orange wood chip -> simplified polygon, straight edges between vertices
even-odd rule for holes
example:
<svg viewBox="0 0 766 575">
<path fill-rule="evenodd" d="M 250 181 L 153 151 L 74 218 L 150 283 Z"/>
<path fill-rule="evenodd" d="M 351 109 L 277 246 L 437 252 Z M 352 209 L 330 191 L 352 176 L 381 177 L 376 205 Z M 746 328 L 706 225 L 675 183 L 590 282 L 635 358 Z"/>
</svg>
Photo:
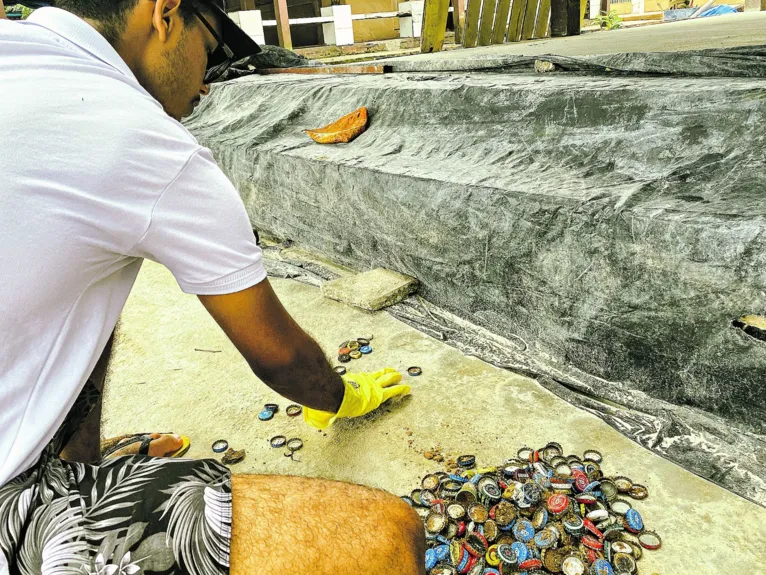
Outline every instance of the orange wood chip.
<svg viewBox="0 0 766 575">
<path fill-rule="evenodd" d="M 361 107 L 353 112 L 326 126 L 315 130 L 304 130 L 314 141 L 321 144 L 346 143 L 351 141 L 366 130 L 368 119 L 367 108 Z"/>
</svg>

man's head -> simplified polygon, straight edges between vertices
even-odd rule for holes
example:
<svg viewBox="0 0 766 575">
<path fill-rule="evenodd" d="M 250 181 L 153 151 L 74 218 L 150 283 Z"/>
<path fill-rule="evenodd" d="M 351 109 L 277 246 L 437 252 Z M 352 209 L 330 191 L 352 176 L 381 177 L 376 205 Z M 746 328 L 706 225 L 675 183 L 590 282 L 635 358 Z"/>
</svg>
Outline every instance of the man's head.
<svg viewBox="0 0 766 575">
<path fill-rule="evenodd" d="M 57 0 L 56 6 L 83 18 L 98 30 L 117 51 L 135 75 L 142 86 L 161 103 L 168 114 L 176 119 L 188 116 L 209 88 L 203 82 L 210 55 L 223 48 L 215 37 L 222 38 L 222 18 L 211 5 L 214 0 Z"/>
</svg>

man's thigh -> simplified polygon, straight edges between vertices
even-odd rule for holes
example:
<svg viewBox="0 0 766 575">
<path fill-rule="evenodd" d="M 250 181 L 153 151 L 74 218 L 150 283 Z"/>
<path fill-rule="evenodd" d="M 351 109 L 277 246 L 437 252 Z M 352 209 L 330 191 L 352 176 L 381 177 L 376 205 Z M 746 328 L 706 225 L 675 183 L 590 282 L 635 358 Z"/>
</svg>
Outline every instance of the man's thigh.
<svg viewBox="0 0 766 575">
<path fill-rule="evenodd" d="M 289 476 L 235 475 L 232 480 L 233 513 L 231 559 L 231 575 L 257 574 L 262 575 L 281 574 L 342 575 L 363 573 L 367 575 L 421 575 L 425 573 L 424 559 L 425 543 L 422 522 L 410 507 L 399 498 L 386 492 L 346 483 Z"/>
</svg>

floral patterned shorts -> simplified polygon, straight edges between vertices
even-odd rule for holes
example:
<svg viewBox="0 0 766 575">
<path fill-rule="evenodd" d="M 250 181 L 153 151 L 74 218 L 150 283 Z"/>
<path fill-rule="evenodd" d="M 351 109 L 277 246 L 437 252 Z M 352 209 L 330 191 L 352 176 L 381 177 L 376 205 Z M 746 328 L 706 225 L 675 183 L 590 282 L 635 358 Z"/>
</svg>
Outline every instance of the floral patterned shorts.
<svg viewBox="0 0 766 575">
<path fill-rule="evenodd" d="M 127 456 L 104 460 L 98 465 L 67 462 L 59 457 L 59 453 L 94 405 L 100 393 L 88 383 L 62 426 L 35 465 L 0 488 L 0 549 L 5 554 L 11 574 L 137 575 L 145 572 L 199 575 L 228 574 L 231 533 L 231 479 L 229 470 L 216 461 Z"/>
</svg>

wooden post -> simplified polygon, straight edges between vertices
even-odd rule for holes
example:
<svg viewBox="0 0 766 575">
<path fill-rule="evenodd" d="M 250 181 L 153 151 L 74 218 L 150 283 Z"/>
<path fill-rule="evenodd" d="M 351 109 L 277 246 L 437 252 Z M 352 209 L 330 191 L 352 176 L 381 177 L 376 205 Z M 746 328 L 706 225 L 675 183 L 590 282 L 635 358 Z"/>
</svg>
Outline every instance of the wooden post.
<svg viewBox="0 0 766 575">
<path fill-rule="evenodd" d="M 462 44 L 465 25 L 465 0 L 452 0 L 453 10 L 453 22 L 455 34 L 455 44 Z"/>
<path fill-rule="evenodd" d="M 255 10 L 256 8 L 255 4 L 255 0 L 241 0 L 240 5 L 240 9 L 243 11 L 251 10 Z"/>
<path fill-rule="evenodd" d="M 324 39 L 323 28 L 321 24 L 316 24 L 317 42 L 318 45 L 324 45 Z M 313 0 L 314 17 L 318 17 L 321 16 L 321 0 Z"/>
<path fill-rule="evenodd" d="M 535 33 L 535 38 L 543 38 L 547 36 L 548 32 L 551 9 L 551 0 L 541 0 Z"/>
<path fill-rule="evenodd" d="M 500 0 L 495 19 L 492 38 L 492 44 L 498 44 L 503 43 L 505 40 L 509 14 L 511 7 L 512 0 Z"/>
<path fill-rule="evenodd" d="M 522 40 L 528 40 L 532 38 L 534 33 L 538 4 L 539 0 L 527 0 L 522 31 Z"/>
<path fill-rule="evenodd" d="M 580 0 L 567 0 L 567 35 L 569 36 L 580 35 L 581 31 L 581 4 Z"/>
<path fill-rule="evenodd" d="M 449 11 L 450 0 L 425 0 L 422 32 L 421 35 L 421 52 L 426 53 L 437 52 L 441 50 L 443 45 L 446 28 L 446 24 Z"/>
<path fill-rule="evenodd" d="M 604 15 L 608 14 L 610 10 L 609 5 L 610 4 L 609 0 L 600 0 L 600 13 Z"/>
<path fill-rule="evenodd" d="M 484 0 L 479 33 L 478 44 L 481 46 L 485 46 L 490 44 L 492 39 L 493 26 L 497 4 L 497 0 Z"/>
<path fill-rule="evenodd" d="M 518 42 L 521 38 L 524 11 L 526 4 L 526 0 L 513 0 L 511 15 L 508 27 L 507 40 L 511 42 Z"/>
<path fill-rule="evenodd" d="M 465 31 L 463 41 L 463 46 L 467 48 L 474 47 L 476 44 L 478 38 L 479 24 L 479 18 L 482 4 L 482 0 L 468 0 L 465 22 Z"/>
<path fill-rule="evenodd" d="M 286 0 L 274 0 L 275 15 L 277 23 L 277 29 L 279 45 L 284 48 L 292 50 L 292 44 L 289 23 L 288 13 Z"/>
<path fill-rule="evenodd" d="M 567 22 L 568 0 L 551 0 L 551 36 L 555 37 L 566 36 L 567 34 Z M 594 2 L 598 0 L 590 0 Z"/>
</svg>

